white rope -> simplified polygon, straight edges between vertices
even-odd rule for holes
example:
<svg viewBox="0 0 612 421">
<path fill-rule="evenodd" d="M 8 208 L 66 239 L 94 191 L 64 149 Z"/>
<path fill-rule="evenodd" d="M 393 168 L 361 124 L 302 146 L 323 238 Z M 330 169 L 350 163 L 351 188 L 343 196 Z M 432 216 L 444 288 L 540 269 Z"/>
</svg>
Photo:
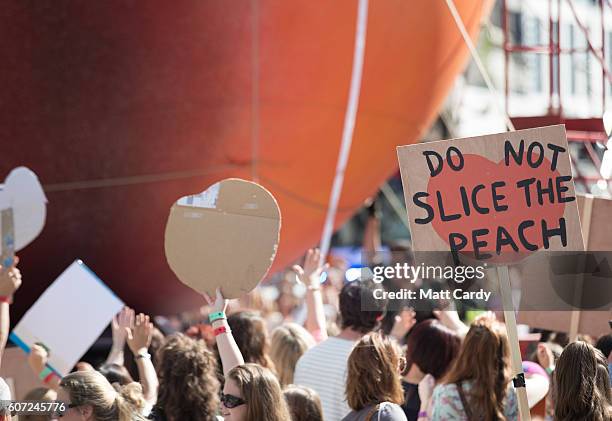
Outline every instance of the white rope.
<svg viewBox="0 0 612 421">
<path fill-rule="evenodd" d="M 495 88 L 491 79 L 478 53 L 456 8 L 453 0 L 445 0 L 449 10 L 458 28 L 483 79 L 494 101 L 493 102 L 497 112 L 503 117 L 506 125 L 511 132 L 515 130 L 513 123 L 501 105 L 502 99 L 501 97 Z"/>
<path fill-rule="evenodd" d="M 356 27 L 353 61 L 351 79 L 348 103 L 345 115 L 341 144 L 326 217 L 321 240 L 321 262 L 324 261 L 329 250 L 338 205 L 343 184 L 346 167 L 352 142 L 360 93 L 364 58 L 366 38 L 368 7 L 368 0 L 359 0 Z"/>
<path fill-rule="evenodd" d="M 252 164 L 251 169 L 252 181 L 259 182 L 259 170 L 258 166 L 259 156 L 259 70 L 259 4 L 258 0 L 252 0 L 251 4 L 252 8 L 252 49 L 251 60 L 252 64 L 251 73 L 251 82 L 252 86 L 251 91 L 251 144 Z"/>
</svg>

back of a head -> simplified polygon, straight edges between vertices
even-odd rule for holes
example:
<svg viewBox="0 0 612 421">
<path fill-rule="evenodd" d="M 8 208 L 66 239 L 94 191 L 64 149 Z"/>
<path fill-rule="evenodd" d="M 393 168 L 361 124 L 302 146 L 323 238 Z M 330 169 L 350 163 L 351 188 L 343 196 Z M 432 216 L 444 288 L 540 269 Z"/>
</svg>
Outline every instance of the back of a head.
<svg viewBox="0 0 612 421">
<path fill-rule="evenodd" d="M 303 327 L 294 323 L 287 323 L 273 330 L 270 351 L 270 356 L 274 364 L 281 385 L 287 385 L 292 383 L 296 364 L 299 358 L 310 348 L 315 345 L 315 341 L 311 334 Z"/>
<path fill-rule="evenodd" d="M 268 369 L 257 364 L 251 363 L 241 365 L 237 366 L 230 370 L 227 377 L 233 380 L 239 388 L 247 406 L 247 412 L 245 421 L 285 421 L 291 419 L 289 410 L 283 396 L 280 384 L 274 374 Z"/>
<path fill-rule="evenodd" d="M 612 392 L 610 388 L 607 361 L 599 350 L 585 342 L 578 341 L 569 344 L 564 350 L 557 362 L 554 374 L 555 385 L 554 389 L 555 415 L 555 421 L 608 421 L 612 419 Z"/>
<path fill-rule="evenodd" d="M 176 334 L 168 337 L 158 352 L 158 363 L 159 389 L 156 408 L 164 413 L 168 419 L 173 420 L 193 419 L 202 420 L 214 420 L 219 404 L 219 393 L 220 385 L 216 375 L 217 365 L 215 357 L 202 340 L 195 340 L 182 334 Z M 196 419 L 194 414 L 198 414 Z"/>
<path fill-rule="evenodd" d="M 487 419 L 503 419 L 503 407 L 508 385 L 510 380 L 509 359 L 510 350 L 505 328 L 498 322 L 489 318 L 483 317 L 474 321 L 464 339 L 457 357 L 443 381 L 448 384 L 466 381 L 472 381 L 472 387 L 469 394 L 471 403 L 477 411 L 485 415 Z"/>
<path fill-rule="evenodd" d="M 399 371 L 399 351 L 393 342 L 379 333 L 372 333 L 363 336 L 353 349 L 349 357 L 347 367 L 346 394 L 348 405 L 354 410 L 359 411 L 367 406 L 387 401 L 399 404 L 403 403 L 403 393 Z"/>
<path fill-rule="evenodd" d="M 102 374 L 96 371 L 77 371 L 69 374 L 61 379 L 60 386 L 70 395 L 70 402 L 77 407 L 82 406 L 92 406 L 93 416 L 96 421 L 132 421 L 145 420 L 140 414 L 140 406 L 142 389 L 139 383 L 131 383 L 121 387 L 117 391 Z"/>
<path fill-rule="evenodd" d="M 232 332 L 237 345 L 241 352 L 245 362 L 255 363 L 274 370 L 274 367 L 268 355 L 269 342 L 267 328 L 263 319 L 255 313 L 250 311 L 241 311 L 230 315 L 227 320 Z"/>
<path fill-rule="evenodd" d="M 386 310 L 387 301 L 383 299 L 378 299 L 374 298 L 374 291 L 383 287 L 370 280 L 356 280 L 345 284 L 340 292 L 339 303 L 342 329 L 350 328 L 355 331 L 365 334 L 376 329 Z"/>
<path fill-rule="evenodd" d="M 312 389 L 304 386 L 289 385 L 284 389 L 283 393 L 291 414 L 291 421 L 323 421 L 323 416 L 320 398 L 316 392 Z"/>
<path fill-rule="evenodd" d="M 134 381 L 128 371 L 123 365 L 106 363 L 100 366 L 98 371 L 106 377 L 108 381 L 112 384 L 117 383 L 122 386 L 130 383 Z"/>
<path fill-rule="evenodd" d="M 57 393 L 52 389 L 41 387 L 30 390 L 25 396 L 23 400 L 28 401 L 35 401 L 49 403 L 55 402 L 57 399 Z M 55 418 L 50 415 L 19 415 L 19 421 L 49 421 Z"/>
<path fill-rule="evenodd" d="M 406 369 L 410 368 L 412 364 L 416 364 L 421 371 L 426 374 L 430 374 L 436 379 L 441 379 L 446 373 L 457 356 L 461 345 L 461 340 L 457 333 L 451 330 L 435 319 L 427 319 L 416 324 L 410 331 L 407 342 L 406 357 Z"/>
<path fill-rule="evenodd" d="M 610 355 L 612 352 L 612 333 L 610 334 L 604 335 L 599 338 L 595 346 L 596 348 L 600 350 L 606 359 L 609 359 Z"/>
</svg>

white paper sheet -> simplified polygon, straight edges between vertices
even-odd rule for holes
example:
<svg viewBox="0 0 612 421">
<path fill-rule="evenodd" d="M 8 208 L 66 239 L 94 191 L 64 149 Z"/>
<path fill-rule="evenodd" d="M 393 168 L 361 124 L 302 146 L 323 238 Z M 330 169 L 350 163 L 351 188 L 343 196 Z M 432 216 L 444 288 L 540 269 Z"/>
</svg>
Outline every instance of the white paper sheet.
<svg viewBox="0 0 612 421">
<path fill-rule="evenodd" d="M 74 366 L 109 324 L 113 316 L 121 310 L 124 304 L 82 261 L 76 260 L 63 272 L 26 313 L 10 335 L 10 339 L 27 353 L 34 343 L 41 343 L 50 350 L 48 366 L 62 376 L 68 374 Z"/>
</svg>

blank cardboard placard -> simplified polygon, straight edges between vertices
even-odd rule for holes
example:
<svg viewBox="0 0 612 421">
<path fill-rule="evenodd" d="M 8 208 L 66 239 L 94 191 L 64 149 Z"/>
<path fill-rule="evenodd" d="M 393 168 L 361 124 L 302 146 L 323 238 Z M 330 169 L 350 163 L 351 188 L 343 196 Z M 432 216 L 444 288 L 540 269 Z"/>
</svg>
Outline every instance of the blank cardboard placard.
<svg viewBox="0 0 612 421">
<path fill-rule="evenodd" d="M 223 180 L 213 185 L 202 193 L 181 198 L 171 207 L 165 233 L 165 252 L 170 267 L 181 281 L 198 292 L 213 294 L 217 287 L 221 287 L 223 293 L 226 298 L 236 298 L 251 291 L 266 275 L 275 257 L 279 241 L 281 218 L 277 202 L 270 192 L 254 182 L 231 178 Z"/>
<path fill-rule="evenodd" d="M 11 341 L 28 353 L 33 344 L 42 343 L 49 351 L 49 367 L 62 376 L 68 374 L 74 366 L 109 324 L 113 316 L 123 308 L 124 304 L 82 261 L 76 260 L 53 282 L 21 319 L 10 335 Z"/>
<path fill-rule="evenodd" d="M 564 126 L 558 125 L 505 133 L 398 147 L 398 156 L 414 249 L 418 251 L 442 251 L 475 252 L 477 259 L 508 264 L 540 249 L 573 251 L 584 250 Z M 513 243 L 519 252 L 514 251 Z"/>
<path fill-rule="evenodd" d="M 13 246 L 15 251 L 19 251 L 32 242 L 40 233 L 44 226 L 46 215 L 46 199 L 41 185 L 35 173 L 25 167 L 19 167 L 12 170 L 6 179 L 0 190 L 0 211 L 12 209 L 13 217 Z"/>
<path fill-rule="evenodd" d="M 610 228 L 609 219 L 612 214 L 612 200 L 582 195 L 577 195 L 577 202 L 586 250 L 598 252 L 612 252 L 612 228 Z M 571 311 L 521 311 L 518 315 L 519 322 L 538 328 L 564 332 L 569 332 L 572 315 Z M 596 337 L 610 332 L 608 321 L 612 319 L 612 310 L 608 305 L 598 310 L 584 310 L 580 311 L 577 333 L 589 334 Z M 544 288 L 540 287 L 537 292 L 549 297 L 556 293 L 549 285 L 543 285 Z"/>
</svg>

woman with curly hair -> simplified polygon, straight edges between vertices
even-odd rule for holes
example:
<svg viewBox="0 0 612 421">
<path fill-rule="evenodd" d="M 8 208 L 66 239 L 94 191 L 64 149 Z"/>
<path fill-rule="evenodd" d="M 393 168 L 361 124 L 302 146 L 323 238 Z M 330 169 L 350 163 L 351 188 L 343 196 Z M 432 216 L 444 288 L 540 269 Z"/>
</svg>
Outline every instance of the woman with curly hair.
<svg viewBox="0 0 612 421">
<path fill-rule="evenodd" d="M 222 408 L 221 412 L 225 421 L 289 421 L 291 417 L 279 383 L 276 377 L 269 369 L 254 363 L 246 363 L 234 338 L 225 313 L 228 302 L 222 295 L 220 290 L 217 291 L 215 300 L 205 294 L 206 300 L 212 308 L 212 312 L 209 317 L 213 327 L 225 378 L 225 383 L 221 396 Z"/>
<path fill-rule="evenodd" d="M 219 406 L 219 392 L 220 386 L 216 376 L 217 365 L 215 356 L 208 349 L 203 341 L 192 339 L 182 334 L 177 334 L 169 337 L 159 350 L 157 355 L 158 363 L 159 389 L 157 401 L 150 418 L 159 421 L 180 421 L 184 420 L 201 421 L 212 421 L 217 420 L 217 413 Z"/>
<path fill-rule="evenodd" d="M 612 392 L 609 381 L 607 361 L 603 354 L 597 349 L 585 342 L 578 341 L 570 344 L 564 349 L 557 362 L 554 374 L 555 385 L 554 392 L 554 421 L 605 421 L 612 420 Z"/>
</svg>

